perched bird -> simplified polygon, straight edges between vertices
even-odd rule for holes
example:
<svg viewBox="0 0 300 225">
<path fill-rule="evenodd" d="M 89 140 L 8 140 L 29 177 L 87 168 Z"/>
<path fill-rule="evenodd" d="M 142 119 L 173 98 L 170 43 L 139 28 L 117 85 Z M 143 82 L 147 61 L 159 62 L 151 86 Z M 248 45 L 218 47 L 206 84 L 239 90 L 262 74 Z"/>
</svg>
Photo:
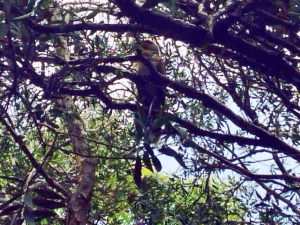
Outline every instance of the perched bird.
<svg viewBox="0 0 300 225">
<path fill-rule="evenodd" d="M 165 94 L 166 86 L 160 83 L 156 78 L 155 74 L 151 74 L 150 70 L 148 66 L 139 61 L 138 64 L 138 69 L 137 73 L 140 77 L 136 83 L 137 89 L 137 100 L 140 104 L 147 119 L 147 124 L 144 124 L 149 131 L 150 134 L 149 137 L 151 143 L 156 143 L 159 139 L 161 131 L 161 127 L 154 127 L 154 124 L 161 109 L 165 103 Z M 166 74 L 165 64 L 163 60 L 160 55 L 158 46 L 151 41 L 147 40 L 140 43 L 142 55 L 150 62 L 155 70 L 162 75 Z"/>
</svg>

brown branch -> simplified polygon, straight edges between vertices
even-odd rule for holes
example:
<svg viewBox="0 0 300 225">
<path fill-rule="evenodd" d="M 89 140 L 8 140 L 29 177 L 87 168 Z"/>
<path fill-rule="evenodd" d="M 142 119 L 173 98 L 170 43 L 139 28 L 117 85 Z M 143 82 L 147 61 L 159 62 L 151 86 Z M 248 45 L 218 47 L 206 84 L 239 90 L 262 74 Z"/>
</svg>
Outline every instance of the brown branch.
<svg viewBox="0 0 300 225">
<path fill-rule="evenodd" d="M 126 15 L 140 24 L 143 24 L 158 29 L 157 34 L 160 34 L 159 30 L 165 32 L 164 36 L 168 37 L 188 43 L 196 47 L 201 46 L 205 46 L 209 43 L 217 43 L 222 44 L 227 48 L 231 49 L 248 58 L 243 58 L 243 60 L 247 59 L 255 59 L 256 63 L 256 70 L 260 71 L 262 68 L 268 76 L 274 77 L 278 76 L 285 81 L 294 85 L 300 90 L 300 82 L 297 77 L 300 77 L 300 72 L 286 62 L 275 50 L 268 50 L 242 39 L 241 38 L 225 32 L 225 33 L 220 30 L 219 32 L 215 31 L 213 40 L 209 35 L 208 31 L 201 27 L 197 27 L 180 21 L 171 19 L 171 18 L 156 14 L 148 10 L 142 8 L 136 5 L 133 0 L 115 0 L 116 3 Z M 245 62 L 249 65 L 253 64 L 252 60 L 250 60 Z M 289 73 L 289 77 L 285 75 Z M 267 70 L 263 68 L 266 66 Z"/>
<path fill-rule="evenodd" d="M 225 116 L 229 119 L 236 125 L 242 129 L 254 135 L 259 137 L 261 140 L 265 140 L 269 142 L 272 147 L 276 149 L 280 149 L 279 151 L 289 156 L 297 161 L 300 161 L 300 151 L 297 149 L 290 146 L 281 140 L 274 135 L 270 133 L 258 126 L 246 121 L 224 105 L 208 95 L 200 92 L 190 87 L 171 80 L 165 77 L 159 75 L 159 79 L 164 82 L 168 84 L 168 86 L 175 90 L 185 94 L 185 96 L 193 99 L 197 99 L 201 101 L 204 106 L 220 113 Z"/>
<path fill-rule="evenodd" d="M 70 24 L 60 25 L 62 24 L 54 25 L 43 25 L 37 24 L 28 19 L 26 20 L 25 20 L 28 27 L 35 31 L 39 33 L 67 33 L 71 32 L 87 30 L 96 31 L 117 32 L 119 33 L 130 32 L 144 32 L 152 34 L 156 34 L 156 30 L 151 28 L 139 25 L 125 24 L 95 24 L 87 23 L 83 22 L 79 24 Z"/>
<path fill-rule="evenodd" d="M 236 125 L 242 129 L 258 137 L 265 142 L 269 143 L 269 147 L 277 149 L 281 149 L 279 151 L 289 156 L 297 161 L 300 161 L 300 151 L 290 146 L 272 134 L 258 126 L 246 121 L 224 105 L 208 95 L 204 93 L 198 91 L 193 88 L 170 79 L 165 76 L 161 76 L 160 74 L 153 70 L 153 76 L 163 85 L 165 85 L 181 93 L 184 93 L 186 97 L 194 99 L 201 101 L 204 106 L 220 113 L 225 116 L 229 119 Z M 104 102 L 108 108 L 117 109 L 119 110 L 124 109 L 136 110 L 136 105 L 127 103 L 115 103 L 104 94 L 97 86 L 93 86 L 91 89 L 81 90 L 73 90 L 66 88 L 61 88 L 59 91 L 60 94 L 74 95 L 78 95 L 85 96 L 94 94 L 94 95 L 98 96 L 100 100 Z M 120 72 L 122 73 L 115 74 L 121 78 L 125 78 L 129 79 L 134 82 L 141 78 L 135 74 L 127 72 Z M 109 66 L 97 66 L 96 69 L 99 72 L 103 72 L 107 73 L 111 72 L 114 73 L 119 70 L 115 67 Z M 40 77 L 34 73 L 28 76 L 33 76 L 33 81 L 37 76 L 39 81 L 34 83 L 41 87 L 39 83 L 44 83 L 44 80 L 40 81 Z M 82 65 L 81 68 L 82 70 L 88 67 Z"/>
<path fill-rule="evenodd" d="M 89 155 L 76 152 L 72 151 L 59 147 L 55 147 L 53 148 L 58 149 L 67 154 L 72 154 L 83 157 L 88 158 L 98 158 L 110 160 L 118 160 L 131 159 L 135 160 L 137 158 L 133 157 L 121 157 L 111 156 L 95 155 Z"/>
</svg>

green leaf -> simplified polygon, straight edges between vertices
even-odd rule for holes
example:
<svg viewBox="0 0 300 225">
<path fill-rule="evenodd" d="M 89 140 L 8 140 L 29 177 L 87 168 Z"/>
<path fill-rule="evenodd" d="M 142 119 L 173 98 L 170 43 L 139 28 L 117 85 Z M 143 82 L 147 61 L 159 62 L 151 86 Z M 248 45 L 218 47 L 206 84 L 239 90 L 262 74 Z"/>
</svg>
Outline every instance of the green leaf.
<svg viewBox="0 0 300 225">
<path fill-rule="evenodd" d="M 18 17 L 13 18 L 12 21 L 18 21 L 29 17 L 35 12 L 33 11 L 32 11 L 28 13 Z"/>
<path fill-rule="evenodd" d="M 65 12 L 72 16 L 73 17 L 77 17 L 77 15 L 71 10 L 66 9 Z"/>
<path fill-rule="evenodd" d="M 91 19 L 95 17 L 99 12 L 99 10 L 98 9 L 94 9 L 91 13 L 86 16 L 86 19 Z"/>
<path fill-rule="evenodd" d="M 260 194 L 256 191 L 255 192 L 256 194 L 260 200 L 264 200 L 263 199 Z"/>
</svg>

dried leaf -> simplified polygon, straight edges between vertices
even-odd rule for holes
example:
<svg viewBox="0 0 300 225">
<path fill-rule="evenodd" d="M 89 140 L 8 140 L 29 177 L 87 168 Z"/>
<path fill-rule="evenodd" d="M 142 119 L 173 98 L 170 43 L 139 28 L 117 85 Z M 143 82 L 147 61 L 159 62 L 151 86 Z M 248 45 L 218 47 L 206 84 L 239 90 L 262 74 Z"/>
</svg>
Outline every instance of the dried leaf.
<svg viewBox="0 0 300 225">
<path fill-rule="evenodd" d="M 58 215 L 54 212 L 46 209 L 37 209 L 39 210 L 35 210 L 31 213 L 34 215 L 39 218 L 43 218 L 52 217 Z"/>
<path fill-rule="evenodd" d="M 160 172 L 162 170 L 162 166 L 159 160 L 156 156 L 153 155 L 152 158 L 152 162 L 157 172 Z"/>
<path fill-rule="evenodd" d="M 65 204 L 63 202 L 59 202 L 51 200 L 48 200 L 41 197 L 36 197 L 32 199 L 32 201 L 35 205 L 45 208 L 52 209 L 61 208 L 65 207 Z"/>
<path fill-rule="evenodd" d="M 134 180 L 138 188 L 142 187 L 141 186 L 141 178 L 142 174 L 141 171 L 142 167 L 141 162 L 141 158 L 138 156 L 136 159 L 136 161 L 134 171 Z"/>
<path fill-rule="evenodd" d="M 0 216 L 12 214 L 13 212 L 21 208 L 22 206 L 22 204 L 18 204 L 10 206 L 9 206 L 5 208 L 1 211 Z"/>
<path fill-rule="evenodd" d="M 164 146 L 158 151 L 165 155 L 172 157 L 184 168 L 187 169 L 187 167 L 184 162 L 183 159 L 183 157 L 174 150 L 172 148 L 165 146 Z"/>
<path fill-rule="evenodd" d="M 149 169 L 152 173 L 153 171 L 152 164 L 150 158 L 150 156 L 147 151 L 144 151 L 143 157 L 143 161 L 147 169 Z"/>
<path fill-rule="evenodd" d="M 154 153 L 150 145 L 151 144 L 145 143 L 144 142 L 144 146 L 147 152 L 153 157 L 154 155 Z"/>
<path fill-rule="evenodd" d="M 40 196 L 45 198 L 54 199 L 63 200 L 64 198 L 60 195 L 52 190 L 48 188 L 39 188 L 34 190 L 32 190 Z"/>
</svg>

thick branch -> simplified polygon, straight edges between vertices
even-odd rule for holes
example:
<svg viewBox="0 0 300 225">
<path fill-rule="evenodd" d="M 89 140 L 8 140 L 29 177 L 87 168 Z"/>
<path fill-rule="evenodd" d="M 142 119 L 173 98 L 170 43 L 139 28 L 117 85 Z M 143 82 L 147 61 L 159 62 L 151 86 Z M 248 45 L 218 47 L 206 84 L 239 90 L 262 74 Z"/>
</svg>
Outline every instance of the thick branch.
<svg viewBox="0 0 300 225">
<path fill-rule="evenodd" d="M 222 114 L 232 121 L 236 125 L 242 129 L 260 138 L 260 140 L 265 140 L 264 143 L 269 142 L 269 147 L 274 148 L 296 160 L 300 162 L 300 151 L 290 146 L 276 137 L 276 136 L 270 133 L 258 126 L 246 121 L 224 105 L 208 95 L 204 93 L 198 91 L 193 88 L 174 81 L 164 76 L 161 76 L 158 72 L 153 75 L 162 85 L 170 86 L 169 87 L 181 93 L 184 93 L 186 97 L 202 101 L 203 105 L 209 108 Z M 94 94 L 100 98 L 108 107 L 116 109 L 121 109 L 130 108 L 130 110 L 135 110 L 136 106 L 131 104 L 121 103 L 115 103 L 111 100 L 95 85 L 92 89 L 82 90 L 72 90 L 65 88 L 61 88 L 58 93 L 65 94 L 70 94 L 68 95 L 79 93 L 86 95 Z M 122 72 L 119 78 L 127 78 L 136 83 L 139 78 L 139 76 L 128 72 Z M 97 71 L 106 72 L 106 73 L 110 72 L 114 73 L 118 69 L 110 66 L 96 66 Z M 83 65 L 81 69 L 85 69 L 87 67 Z M 41 82 L 36 82 L 39 84 Z"/>
<path fill-rule="evenodd" d="M 269 69 L 264 71 L 268 76 L 279 77 L 287 82 L 295 85 L 300 91 L 300 82 L 298 78 L 300 76 L 300 72 L 295 69 L 282 58 L 282 55 L 270 50 L 265 49 L 260 46 L 255 45 L 231 34 L 222 32 L 221 33 L 215 32 L 213 40 L 209 35 L 208 31 L 201 27 L 197 27 L 187 23 L 171 19 L 171 18 L 156 14 L 148 10 L 146 10 L 136 5 L 133 0 L 115 0 L 116 3 L 126 15 L 133 19 L 140 24 L 144 24 L 151 27 L 155 27 L 156 29 L 165 31 L 164 36 L 189 43 L 193 46 L 204 46 L 208 43 L 219 43 L 245 56 L 249 59 L 255 59 L 260 65 L 256 69 L 260 71 L 259 67 L 266 67 Z M 253 64 L 250 60 L 249 65 Z M 239 61 L 238 57 L 236 61 Z M 246 58 L 243 58 L 244 61 Z"/>
</svg>

